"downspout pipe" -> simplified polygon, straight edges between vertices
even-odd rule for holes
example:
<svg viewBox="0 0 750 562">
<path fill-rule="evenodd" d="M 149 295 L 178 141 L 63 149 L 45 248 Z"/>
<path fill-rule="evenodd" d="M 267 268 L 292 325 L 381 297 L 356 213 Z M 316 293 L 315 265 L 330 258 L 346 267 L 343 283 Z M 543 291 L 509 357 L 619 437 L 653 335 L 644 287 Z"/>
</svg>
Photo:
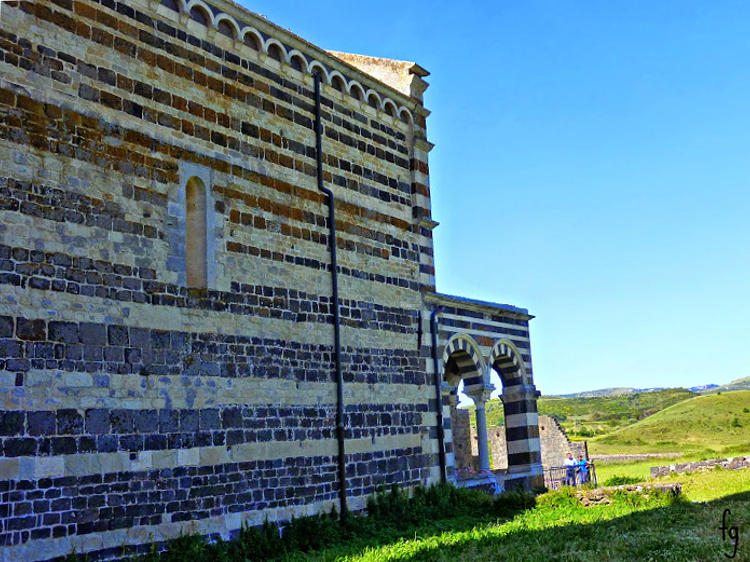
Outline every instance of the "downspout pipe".
<svg viewBox="0 0 750 562">
<path fill-rule="evenodd" d="M 338 283 L 335 211 L 335 200 L 333 192 L 324 186 L 323 177 L 322 131 L 320 74 L 316 73 L 314 77 L 315 93 L 315 119 L 317 175 L 318 189 L 327 196 L 328 202 L 329 241 L 331 257 L 332 291 L 332 302 L 334 322 L 334 359 L 336 378 L 336 397 L 337 401 L 336 418 L 336 434 L 338 445 L 338 467 L 340 510 L 340 516 L 342 520 L 346 518 L 348 513 L 345 450 L 345 433 L 344 416 L 343 377 L 341 365 L 340 318 Z"/>
<path fill-rule="evenodd" d="M 447 479 L 446 472 L 445 436 L 443 415 L 442 394 L 442 377 L 440 371 L 440 367 L 438 349 L 438 315 L 443 309 L 443 307 L 439 307 L 432 310 L 430 317 L 432 348 L 434 367 L 434 382 L 436 394 L 437 414 L 436 420 L 439 450 L 439 459 L 441 482 L 445 483 Z"/>
</svg>

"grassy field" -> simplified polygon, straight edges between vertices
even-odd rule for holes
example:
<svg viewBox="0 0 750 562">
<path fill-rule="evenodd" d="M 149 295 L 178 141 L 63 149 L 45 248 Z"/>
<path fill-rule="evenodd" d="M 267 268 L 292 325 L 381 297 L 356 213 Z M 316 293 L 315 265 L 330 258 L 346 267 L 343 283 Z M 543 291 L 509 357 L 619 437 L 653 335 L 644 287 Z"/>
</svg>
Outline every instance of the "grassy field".
<svg viewBox="0 0 750 562">
<path fill-rule="evenodd" d="M 650 467 L 659 466 L 717 458 L 716 455 L 701 454 L 697 455 L 686 454 L 679 457 L 654 457 L 647 460 L 608 462 L 596 462 L 596 469 L 597 479 L 600 484 L 615 476 L 624 476 L 630 478 L 636 478 L 643 482 L 650 478 Z M 750 445 L 748 445 L 742 456 L 750 456 Z"/>
<path fill-rule="evenodd" d="M 590 454 L 679 452 L 710 457 L 743 454 L 750 450 L 750 390 L 696 396 L 676 404 L 631 425 L 604 436 L 589 440 Z"/>
<path fill-rule="evenodd" d="M 445 529 L 416 529 L 413 536 L 362 548 L 362 545 L 352 544 L 308 554 L 297 553 L 286 557 L 288 561 L 308 560 L 377 562 L 395 560 L 403 561 L 544 560 L 719 560 L 732 551 L 730 541 L 723 541 L 718 529 L 724 509 L 731 509 L 730 524 L 738 526 L 740 539 L 737 560 L 750 560 L 750 470 L 730 471 L 717 470 L 670 478 L 683 483 L 684 501 L 673 502 L 666 498 L 621 498 L 608 506 L 584 507 L 563 493 L 540 495 L 537 507 L 520 514 L 510 521 L 444 521 Z"/>
<path fill-rule="evenodd" d="M 613 396 L 574 398 L 541 397 L 538 402 L 539 414 L 555 416 L 571 438 L 583 438 L 607 434 L 627 426 L 652 414 L 697 395 L 685 389 L 669 389 L 665 390 Z M 502 402 L 498 399 L 487 403 L 486 408 L 488 426 L 504 426 Z"/>
</svg>

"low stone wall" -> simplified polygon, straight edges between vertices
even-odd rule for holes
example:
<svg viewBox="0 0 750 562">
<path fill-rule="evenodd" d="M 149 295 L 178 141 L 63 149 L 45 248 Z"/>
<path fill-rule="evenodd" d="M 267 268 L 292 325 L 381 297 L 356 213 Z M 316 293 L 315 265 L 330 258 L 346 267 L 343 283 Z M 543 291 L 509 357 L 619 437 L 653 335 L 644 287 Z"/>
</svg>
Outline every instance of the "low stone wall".
<svg viewBox="0 0 750 562">
<path fill-rule="evenodd" d="M 735 469 L 750 468 L 750 457 L 736 457 L 732 458 L 715 459 L 685 463 L 678 463 L 670 465 L 651 467 L 650 472 L 651 478 L 657 478 L 667 476 L 674 473 L 686 473 L 701 470 L 712 469 L 719 467 L 726 469 Z"/>
<path fill-rule="evenodd" d="M 621 454 L 599 455 L 592 455 L 589 460 L 601 462 L 623 462 L 630 461 L 647 460 L 653 458 L 663 458 L 678 457 L 682 455 L 682 453 L 678 453 L 655 453 L 633 454 Z"/>
<path fill-rule="evenodd" d="M 668 492 L 676 496 L 681 493 L 681 484 L 677 483 L 670 483 L 668 484 L 647 484 L 625 485 L 601 488 L 590 490 L 578 489 L 576 492 L 577 499 L 585 506 L 607 505 L 611 503 L 611 499 L 616 493 L 621 492 L 628 494 L 633 494 L 648 495 L 653 492 L 657 492 L 661 493 Z"/>
</svg>

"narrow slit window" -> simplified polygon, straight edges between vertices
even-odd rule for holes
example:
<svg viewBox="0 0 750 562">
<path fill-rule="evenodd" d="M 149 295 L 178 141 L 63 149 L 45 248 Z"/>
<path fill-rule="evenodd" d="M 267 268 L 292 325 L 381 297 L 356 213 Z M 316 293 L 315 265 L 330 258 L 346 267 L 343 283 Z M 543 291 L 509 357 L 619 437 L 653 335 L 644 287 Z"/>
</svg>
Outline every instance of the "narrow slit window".
<svg viewBox="0 0 750 562">
<path fill-rule="evenodd" d="M 201 179 L 194 177 L 186 183 L 186 217 L 185 221 L 186 231 L 186 277 L 187 285 L 191 287 L 207 288 L 207 220 L 206 187 Z"/>
</svg>

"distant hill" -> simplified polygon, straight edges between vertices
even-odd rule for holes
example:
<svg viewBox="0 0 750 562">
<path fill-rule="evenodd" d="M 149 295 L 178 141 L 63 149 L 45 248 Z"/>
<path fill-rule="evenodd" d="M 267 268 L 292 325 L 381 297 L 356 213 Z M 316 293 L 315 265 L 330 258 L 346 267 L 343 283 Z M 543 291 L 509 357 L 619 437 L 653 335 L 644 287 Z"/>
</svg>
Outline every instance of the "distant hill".
<svg viewBox="0 0 750 562">
<path fill-rule="evenodd" d="M 555 416 L 571 438 L 584 438 L 611 433 L 659 411 L 667 407 L 697 395 L 685 389 L 665 389 L 638 393 L 625 393 L 617 395 L 586 397 L 541 397 L 538 401 L 539 414 Z M 501 400 L 488 401 L 486 405 L 487 425 L 496 427 L 504 425 L 503 407 Z"/>
<path fill-rule="evenodd" d="M 633 424 L 606 435 L 589 440 L 589 451 L 596 454 L 639 452 L 685 452 L 730 455 L 750 452 L 750 390 L 741 390 L 729 393 L 698 395 L 670 406 Z"/>
<path fill-rule="evenodd" d="M 720 392 L 728 392 L 738 390 L 750 390 L 750 377 L 743 377 L 730 382 L 724 385 L 719 386 L 713 385 L 714 386 L 701 392 L 706 394 Z"/>
<path fill-rule="evenodd" d="M 583 398 L 609 396 L 619 396 L 631 393 L 636 389 L 623 387 L 614 387 L 610 388 L 600 389 L 567 394 L 557 395 L 562 398 Z"/>
<path fill-rule="evenodd" d="M 606 396 L 620 396 L 635 393 L 639 393 L 666 390 L 668 389 L 665 387 L 637 388 L 629 387 L 614 387 L 581 392 L 558 395 L 557 396 L 565 398 L 599 397 Z M 709 391 L 719 387 L 715 384 L 708 384 L 699 386 L 689 387 L 687 390 L 698 393 L 699 392 Z M 750 378 L 746 379 L 739 379 L 735 382 L 748 380 L 748 386 L 739 389 L 750 388 Z"/>
<path fill-rule="evenodd" d="M 706 392 L 718 387 L 720 385 L 712 384 L 708 384 L 704 385 L 692 387 L 688 389 L 694 392 Z"/>
</svg>

